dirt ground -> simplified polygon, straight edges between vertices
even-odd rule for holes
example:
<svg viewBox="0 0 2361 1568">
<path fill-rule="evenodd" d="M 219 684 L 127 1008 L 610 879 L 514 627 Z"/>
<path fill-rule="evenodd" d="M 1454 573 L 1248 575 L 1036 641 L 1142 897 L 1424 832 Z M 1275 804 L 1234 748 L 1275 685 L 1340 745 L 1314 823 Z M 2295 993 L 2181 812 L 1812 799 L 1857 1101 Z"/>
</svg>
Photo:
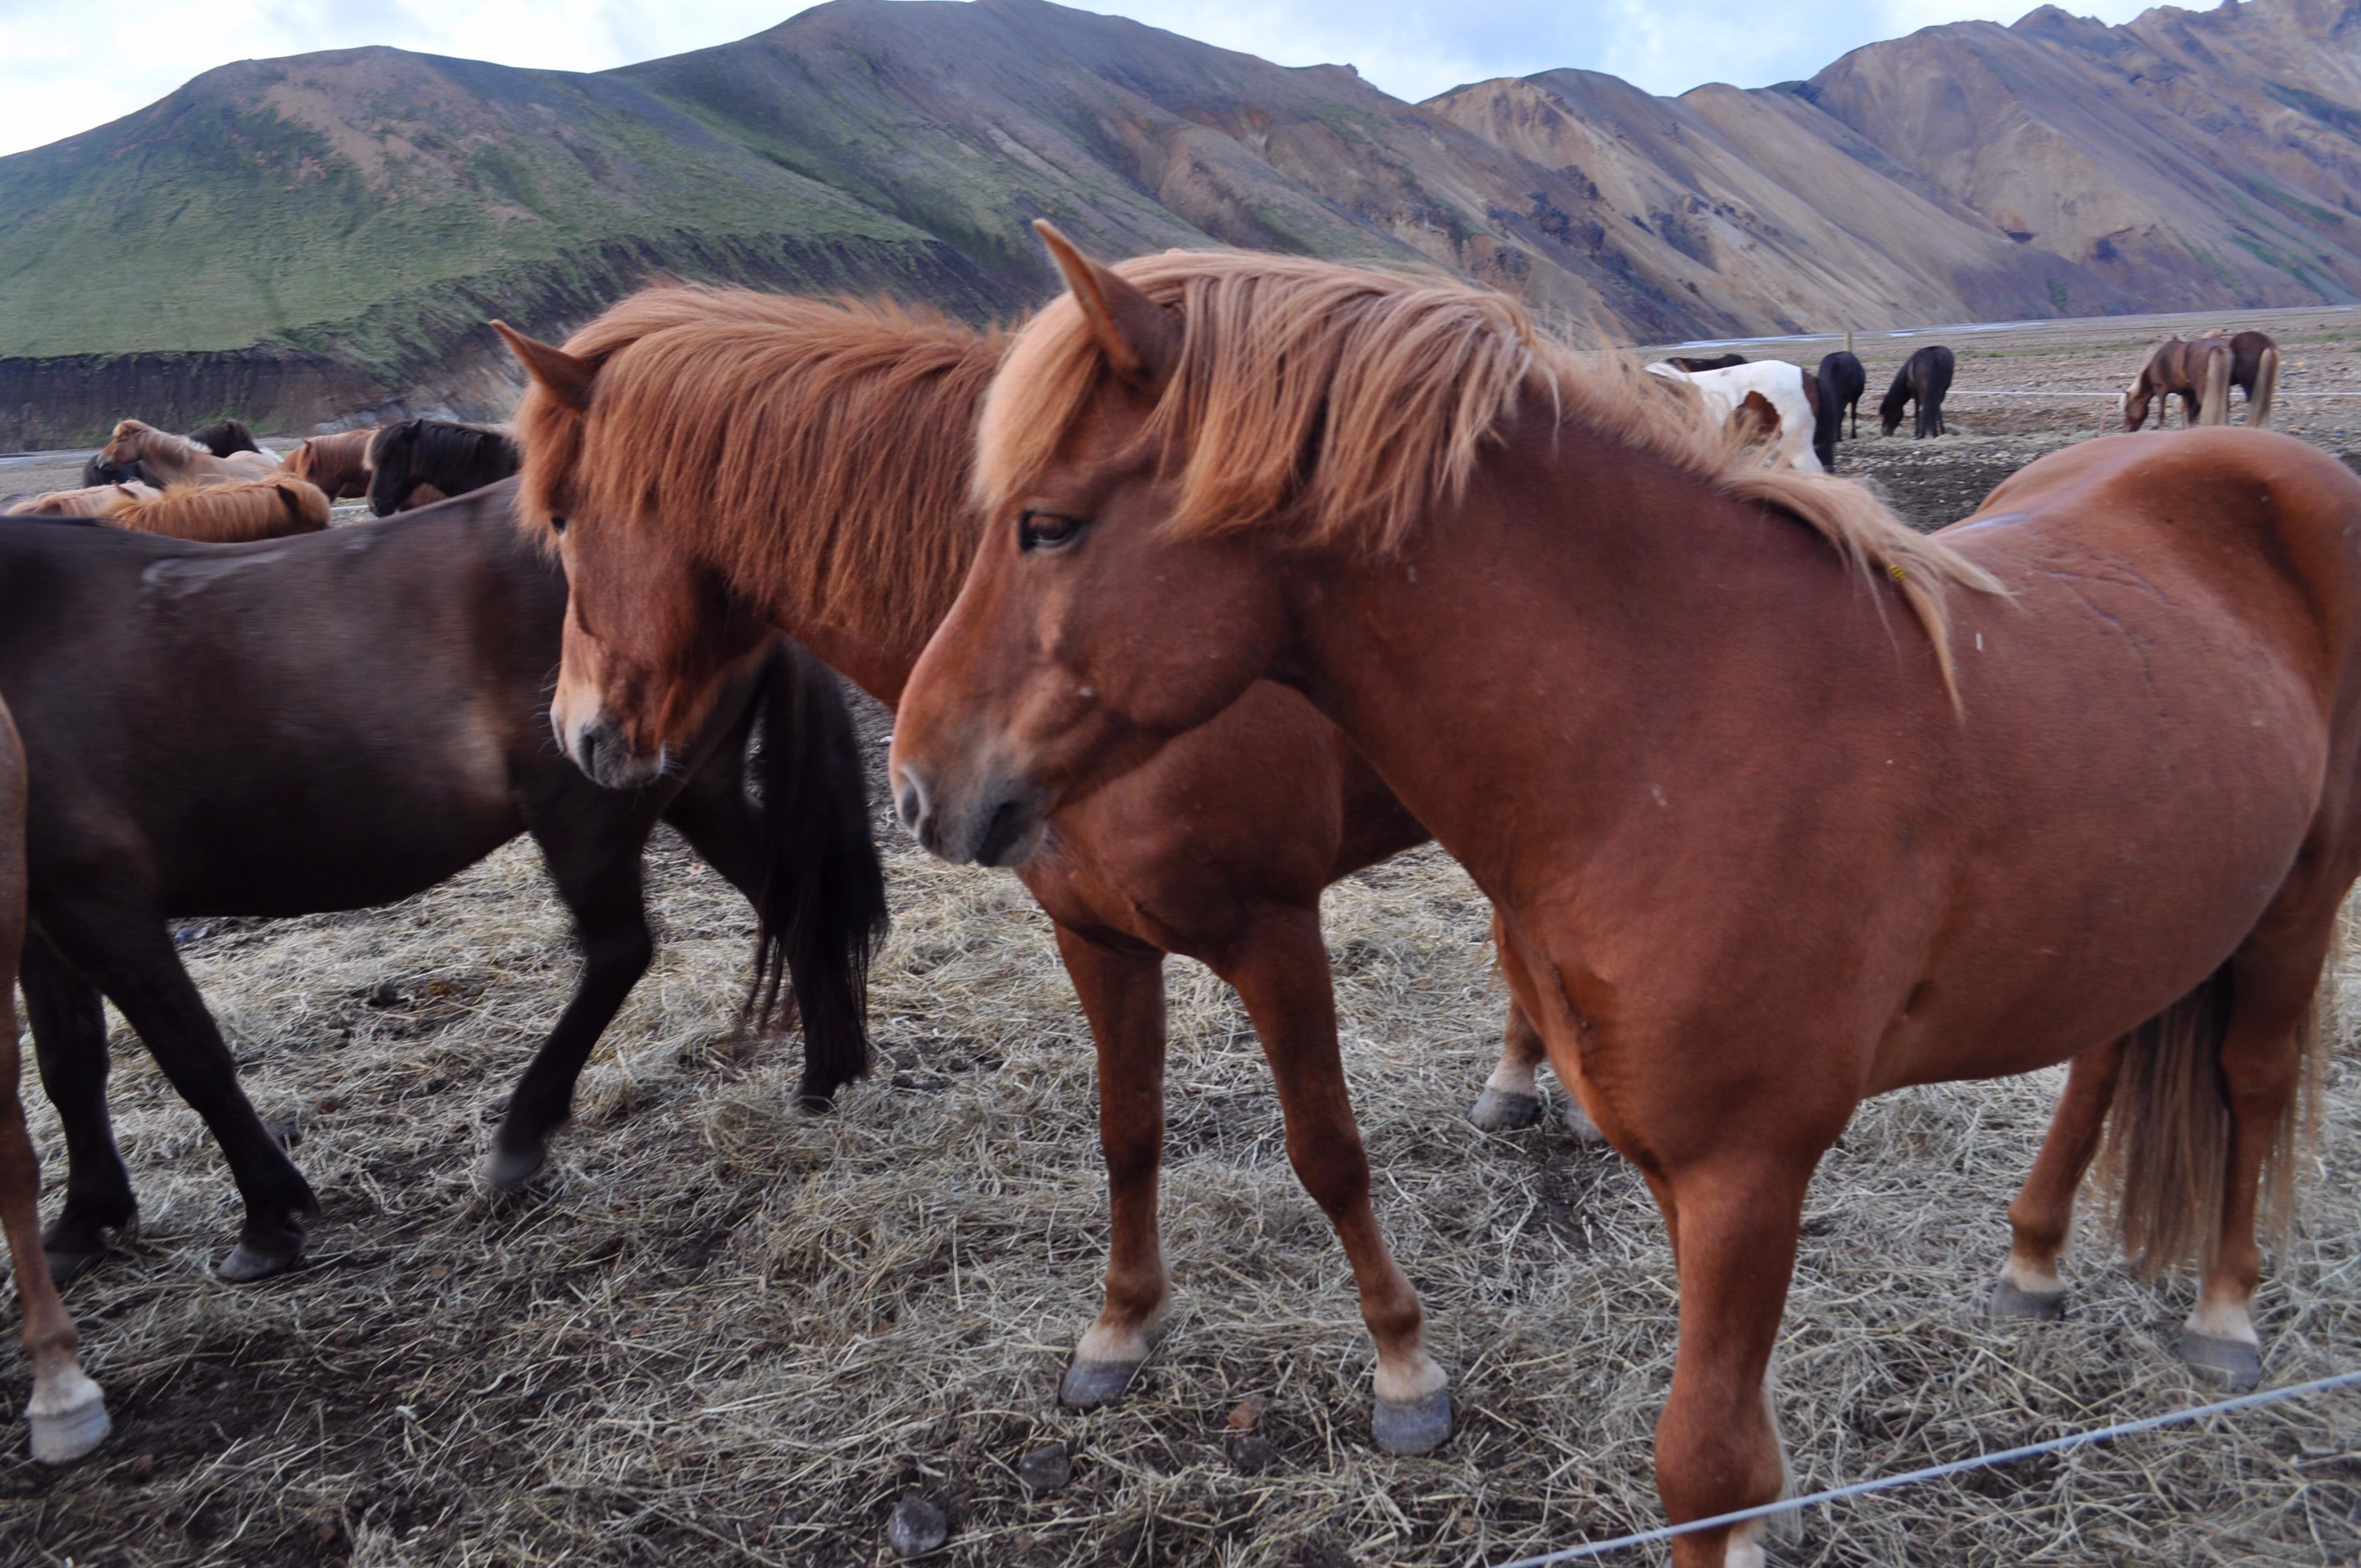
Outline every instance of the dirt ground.
<svg viewBox="0 0 2361 1568">
<path fill-rule="evenodd" d="M 528 845 L 393 908 L 276 922 L 187 921 L 182 945 L 266 1119 L 291 1124 L 324 1209 L 304 1271 L 243 1289 L 209 1277 L 238 1218 L 218 1152 L 119 1025 L 112 1102 L 144 1208 L 140 1234 L 67 1294 L 118 1431 L 91 1460 L 53 1474 L 25 1461 L 19 1425 L 0 1461 L 0 1563 L 100 1565 L 882 1564 L 895 1499 L 917 1491 L 950 1515 L 943 1563 L 1328 1568 L 1494 1563 L 1657 1524 L 1649 1455 L 1675 1343 L 1674 1275 L 1645 1188 L 1612 1153 L 1578 1146 L 1558 1124 L 1487 1136 L 1462 1118 L 1491 1063 L 1503 999 L 1488 970 L 1485 904 L 1447 858 L 1422 850 L 1340 884 L 1326 905 L 1351 1086 L 1378 1177 L 1378 1217 L 1422 1296 L 1459 1403 L 1458 1435 L 1432 1459 L 1383 1459 L 1367 1442 L 1370 1354 L 1340 1249 L 1290 1172 L 1269 1078 L 1235 998 L 1193 964 L 1172 964 L 1165 1237 L 1178 1292 L 1166 1339 L 1126 1403 L 1083 1416 L 1056 1406 L 1057 1375 L 1094 1308 L 1106 1231 L 1089 1040 L 1040 915 L 1007 874 L 944 867 L 884 828 L 896 927 L 875 981 L 879 1070 L 825 1117 L 794 1111 L 795 1045 L 744 1041 L 734 1027 L 752 923 L 739 899 L 667 838 L 649 861 L 663 952 L 594 1058 L 554 1168 L 522 1198 L 492 1200 L 473 1180 L 506 1090 L 566 999 L 576 968 L 563 917 Z M 2005 1248 L 2005 1217 L 2058 1089 L 2059 1073 L 1893 1094 L 1865 1106 L 1816 1182 L 1781 1346 L 1779 1409 L 1803 1489 L 1913 1468 L 2218 1398 L 2176 1358 L 2189 1281 L 2138 1282 L 2095 1239 L 2070 1257 L 2074 1309 L 2059 1324 L 1993 1326 L 1977 1315 Z M 2305 1400 L 1808 1513 L 1780 1564 L 2333 1564 L 2361 1557 L 2361 1396 Z M 2086 327 L 1992 337 L 1963 361 L 1949 438 L 1848 443 L 1843 460 L 1924 522 L 1956 517 L 2014 466 L 2103 425 L 2112 405 L 2061 394 L 2118 385 L 2137 354 Z M 2361 1065 L 2340 1030 L 2303 1227 L 2268 1264 L 2258 1311 L 2269 1385 L 2361 1367 Z M 2293 337 L 2282 425 L 2347 452 L 2361 443 L 2361 404 L 2307 395 L 2361 385 L 2361 322 L 2347 313 Z M 1071 1478 L 1036 1495 L 1017 1467 L 1045 1444 L 1067 1445 Z M 29 1383 L 14 1338 L 0 1346 L 0 1409 L 15 1412 Z M 45 1105 L 35 1115 L 55 1201 L 62 1149 Z M 1864 344 L 1874 395 L 1900 353 Z M 1259 1448 L 1228 1430 L 1252 1399 Z"/>
</svg>

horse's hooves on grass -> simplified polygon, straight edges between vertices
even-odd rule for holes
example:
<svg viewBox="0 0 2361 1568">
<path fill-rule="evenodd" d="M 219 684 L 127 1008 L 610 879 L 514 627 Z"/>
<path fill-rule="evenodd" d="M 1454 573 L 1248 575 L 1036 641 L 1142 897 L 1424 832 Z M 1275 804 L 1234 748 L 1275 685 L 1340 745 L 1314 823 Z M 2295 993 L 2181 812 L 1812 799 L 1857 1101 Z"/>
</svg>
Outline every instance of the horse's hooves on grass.
<svg viewBox="0 0 2361 1568">
<path fill-rule="evenodd" d="M 111 1423 L 101 1396 L 93 1387 L 86 1403 L 60 1412 L 29 1415 L 31 1456 L 42 1464 L 58 1465 L 76 1461 L 96 1449 L 111 1432 Z"/>
<path fill-rule="evenodd" d="M 1070 1409 L 1087 1409 L 1113 1403 L 1121 1398 L 1144 1363 L 1140 1362 L 1093 1362 L 1077 1359 L 1071 1364 L 1060 1383 L 1060 1401 Z"/>
<path fill-rule="evenodd" d="M 1496 1133 L 1518 1130 L 1530 1126 L 1540 1118 L 1541 1101 L 1538 1095 L 1506 1092 L 1487 1087 L 1467 1113 L 1467 1120 L 1480 1130 Z"/>
<path fill-rule="evenodd" d="M 1389 1455 L 1412 1456 L 1429 1453 L 1447 1441 L 1453 1428 L 1453 1413 L 1449 1393 L 1445 1387 L 1420 1399 L 1400 1403 L 1378 1399 L 1373 1409 L 1373 1434 L 1378 1449 Z"/>
<path fill-rule="evenodd" d="M 288 1271 L 301 1261 L 301 1249 L 282 1253 L 260 1249 L 242 1241 L 216 1267 L 216 1277 L 225 1283 L 238 1284 L 257 1282 Z"/>
<path fill-rule="evenodd" d="M 1994 1321 L 2058 1321 L 2065 1315 L 2066 1292 L 2061 1291 L 2042 1293 L 2027 1292 L 2005 1278 L 1997 1282 L 1986 1306 L 1985 1316 Z"/>
<path fill-rule="evenodd" d="M 495 1190 L 511 1191 L 522 1186 L 541 1170 L 547 1161 L 546 1147 L 536 1146 L 522 1150 L 511 1150 L 496 1146 L 485 1160 L 481 1172 L 484 1182 Z"/>
<path fill-rule="evenodd" d="M 2180 1355 L 2191 1366 L 2201 1373 L 2221 1380 L 2233 1394 L 2252 1390 L 2259 1383 L 2261 1373 L 2260 1348 L 2239 1340 L 2222 1338 L 2185 1330 L 2181 1340 Z"/>
</svg>

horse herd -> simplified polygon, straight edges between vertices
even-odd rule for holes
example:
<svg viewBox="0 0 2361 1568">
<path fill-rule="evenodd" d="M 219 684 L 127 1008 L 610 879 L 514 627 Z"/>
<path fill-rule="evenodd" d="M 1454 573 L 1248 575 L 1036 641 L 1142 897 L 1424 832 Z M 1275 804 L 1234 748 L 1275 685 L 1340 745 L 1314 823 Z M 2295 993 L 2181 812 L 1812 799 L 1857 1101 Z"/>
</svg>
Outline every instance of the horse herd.
<svg viewBox="0 0 2361 1568">
<path fill-rule="evenodd" d="M 44 1237 L 11 1054 L 0 1068 L 0 1204 L 25 1304 L 36 1456 L 71 1459 L 107 1430 L 50 1279 L 99 1264 L 137 1208 L 106 1120 L 103 997 L 113 1000 L 223 1147 L 246 1208 L 225 1280 L 281 1273 L 302 1257 L 312 1190 L 246 1100 L 219 1033 L 171 948 L 167 916 L 307 914 L 401 898 L 529 831 L 576 921 L 586 959 L 577 992 L 513 1091 L 483 1176 L 501 1187 L 530 1179 L 566 1117 L 577 1072 L 650 959 L 638 861 L 653 821 L 670 820 L 757 911 L 754 1016 L 793 992 L 814 1105 L 866 1069 L 865 982 L 886 909 L 840 674 L 895 709 L 895 808 L 930 852 L 1014 870 L 1049 914 L 1096 1047 L 1111 1223 L 1104 1297 L 1060 1387 L 1075 1407 L 1116 1400 L 1149 1356 L 1171 1293 L 1159 1233 L 1168 953 L 1200 959 L 1239 992 L 1274 1071 L 1292 1166 L 1337 1233 L 1377 1355 L 1372 1436 L 1389 1453 L 1430 1453 L 1453 1429 L 1449 1376 L 1427 1349 L 1421 1299 L 1386 1245 L 1343 1072 L 1319 899 L 1334 880 L 1435 837 L 1488 895 L 1510 1003 L 1500 1058 L 1470 1115 L 1488 1128 L 1531 1121 L 1545 1059 L 1597 1131 L 1645 1176 L 1675 1247 L 1681 1329 L 1656 1464 L 1668 1516 L 1691 1521 L 1770 1501 L 1787 1479 L 1767 1376 L 1810 1175 L 1863 1097 L 1912 1084 L 2072 1065 L 1987 1310 L 2053 1318 L 2074 1194 L 2106 1146 L 2125 1245 L 2143 1269 L 2200 1264 L 2182 1354 L 2239 1387 L 2260 1378 L 2258 1235 L 2283 1208 L 2316 1044 L 2311 1007 L 2361 833 L 2361 480 L 2309 445 L 2256 430 L 2103 438 L 2036 462 L 1950 530 L 1915 535 L 1861 487 L 1816 472 L 1768 393 L 1579 356 L 1547 339 L 1513 302 L 1478 288 L 1274 256 L 1175 252 L 1104 267 L 1040 225 L 1069 291 L 1012 332 L 893 305 L 666 284 L 628 297 L 558 346 L 494 323 L 527 373 L 508 477 L 474 484 L 395 425 L 366 443 L 370 493 L 454 496 L 404 516 L 247 545 L 193 543 L 68 518 L 0 522 L 0 686 L 22 747 L 1 750 L 0 956 L 16 952 L 37 1056 L 66 1133 L 65 1202 Z M 1949 352 L 1926 347 L 1902 368 L 1883 416 L 1938 433 Z M 1759 1520 L 1675 1541 L 1681 1568 L 1760 1564 Z M 1811 379 L 1815 434 L 1866 382 L 1834 355 Z M 350 440 L 304 466 L 348 486 Z"/>
</svg>

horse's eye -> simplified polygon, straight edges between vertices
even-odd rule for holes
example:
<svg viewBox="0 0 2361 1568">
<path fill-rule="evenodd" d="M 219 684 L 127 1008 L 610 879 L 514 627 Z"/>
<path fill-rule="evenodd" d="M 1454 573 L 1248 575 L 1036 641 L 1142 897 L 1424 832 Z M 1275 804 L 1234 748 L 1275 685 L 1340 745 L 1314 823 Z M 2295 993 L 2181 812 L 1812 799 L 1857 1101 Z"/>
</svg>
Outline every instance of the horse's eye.
<svg viewBox="0 0 2361 1568">
<path fill-rule="evenodd" d="M 560 515 L 552 515 L 549 520 L 549 526 L 554 534 L 562 535 L 566 532 L 568 519 Z"/>
<path fill-rule="evenodd" d="M 1018 518 L 1018 543 L 1021 551 L 1055 550 L 1072 543 L 1085 530 L 1085 521 L 1047 512 L 1026 511 Z"/>
</svg>

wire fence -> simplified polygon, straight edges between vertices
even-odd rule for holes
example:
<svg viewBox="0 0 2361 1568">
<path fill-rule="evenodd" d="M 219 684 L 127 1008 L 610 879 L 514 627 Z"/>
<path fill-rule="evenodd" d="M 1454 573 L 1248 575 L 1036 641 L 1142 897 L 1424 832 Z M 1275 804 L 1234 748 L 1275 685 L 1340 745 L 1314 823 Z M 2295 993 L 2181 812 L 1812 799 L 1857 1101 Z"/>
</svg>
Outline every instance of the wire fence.
<svg viewBox="0 0 2361 1568">
<path fill-rule="evenodd" d="M 1859 1482 L 1745 1509 L 1499 1563 L 1496 1568 L 1545 1568 L 1670 1541 L 1677 1537 L 1728 1527 L 2084 1446 L 2089 1444 L 2283 1402 L 2361 1384 L 2361 1371 L 2351 1372 L 2070 1434 L 2047 1441 Z"/>
</svg>

